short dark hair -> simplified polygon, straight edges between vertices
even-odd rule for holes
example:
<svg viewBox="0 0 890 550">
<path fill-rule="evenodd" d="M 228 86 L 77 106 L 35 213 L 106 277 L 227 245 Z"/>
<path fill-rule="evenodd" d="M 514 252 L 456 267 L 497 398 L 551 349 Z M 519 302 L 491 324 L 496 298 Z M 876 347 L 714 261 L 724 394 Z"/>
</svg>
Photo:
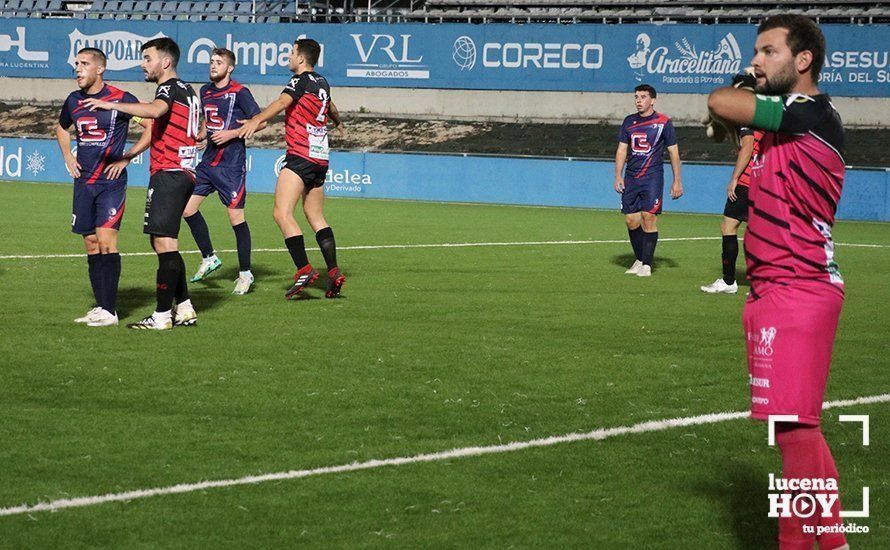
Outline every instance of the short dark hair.
<svg viewBox="0 0 890 550">
<path fill-rule="evenodd" d="M 299 54 L 304 55 L 307 59 L 307 63 L 313 67 L 317 64 L 321 51 L 321 47 L 318 42 L 312 39 L 299 39 L 295 41 L 295 46 L 297 49 Z"/>
<path fill-rule="evenodd" d="M 175 41 L 167 37 L 159 37 L 146 42 L 141 46 L 140 51 L 143 52 L 150 48 L 154 48 L 159 52 L 171 58 L 173 67 L 177 66 L 180 56 L 180 49 Z"/>
<path fill-rule="evenodd" d="M 230 65 L 235 66 L 236 64 L 236 57 L 233 51 L 225 48 L 214 48 L 212 51 L 212 55 L 217 55 L 228 59 Z"/>
<path fill-rule="evenodd" d="M 811 51 L 813 58 L 810 68 L 812 81 L 817 83 L 819 74 L 822 68 L 826 53 L 825 37 L 818 25 L 811 19 L 803 15 L 783 14 L 767 18 L 761 23 L 758 29 L 758 35 L 771 29 L 784 28 L 789 32 L 785 41 L 795 56 L 803 51 Z"/>
<path fill-rule="evenodd" d="M 657 98 L 657 93 L 654 87 L 648 84 L 642 84 L 634 87 L 634 92 L 644 91 L 648 93 L 652 99 Z"/>
<path fill-rule="evenodd" d="M 77 51 L 78 55 L 83 54 L 88 54 L 92 56 L 101 66 L 106 66 L 107 58 L 103 51 L 96 48 L 87 47 Z"/>
</svg>

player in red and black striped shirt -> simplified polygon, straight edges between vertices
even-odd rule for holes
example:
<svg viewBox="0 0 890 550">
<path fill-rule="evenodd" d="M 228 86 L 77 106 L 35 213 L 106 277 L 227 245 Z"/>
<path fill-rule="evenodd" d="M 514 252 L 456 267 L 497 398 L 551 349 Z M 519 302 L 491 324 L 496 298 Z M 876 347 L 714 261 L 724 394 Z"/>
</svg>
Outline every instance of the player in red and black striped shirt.
<svg viewBox="0 0 890 550">
<path fill-rule="evenodd" d="M 341 123 L 338 111 L 331 101 L 330 86 L 324 77 L 313 70 L 322 51 L 316 40 L 302 39 L 296 41 L 290 57 L 290 69 L 295 73 L 278 99 L 260 113 L 244 123 L 239 134 L 241 138 L 250 138 L 259 128 L 261 124 L 286 110 L 286 136 L 287 149 L 286 162 L 279 175 L 275 193 L 274 217 L 285 239 L 286 244 L 297 270 L 292 287 L 286 293 L 286 298 L 296 297 L 319 276 L 308 261 L 302 232 L 293 215 L 293 210 L 302 196 L 304 213 L 313 230 L 327 265 L 329 281 L 325 296 L 331 298 L 338 296 L 345 279 L 338 267 L 334 235 L 323 214 L 324 184 L 328 167 L 329 149 L 326 123 L 329 119 L 340 129 Z"/>
<path fill-rule="evenodd" d="M 196 315 L 188 294 L 184 262 L 178 250 L 178 233 L 183 212 L 195 186 L 196 137 L 199 131 L 200 102 L 192 87 L 177 77 L 176 68 L 180 55 L 179 47 L 172 39 L 161 37 L 147 42 L 142 46 L 143 60 L 142 66 L 146 81 L 159 83 L 153 102 L 132 104 L 110 103 L 94 99 L 84 102 L 92 110 L 112 110 L 153 120 L 150 170 L 151 176 L 147 193 L 144 232 L 150 235 L 152 246 L 158 255 L 159 265 L 157 273 L 157 307 L 155 312 L 138 323 L 129 324 L 129 328 L 163 330 L 178 326 L 196 325 Z M 173 312 L 174 298 L 177 305 L 174 319 Z"/>
</svg>

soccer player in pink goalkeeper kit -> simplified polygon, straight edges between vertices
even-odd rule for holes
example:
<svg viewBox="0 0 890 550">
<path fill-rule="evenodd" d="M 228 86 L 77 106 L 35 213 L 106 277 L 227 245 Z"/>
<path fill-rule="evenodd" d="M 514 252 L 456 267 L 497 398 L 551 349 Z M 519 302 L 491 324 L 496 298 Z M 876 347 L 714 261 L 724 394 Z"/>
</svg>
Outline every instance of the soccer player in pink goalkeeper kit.
<svg viewBox="0 0 890 550">
<path fill-rule="evenodd" d="M 819 425 L 835 334 L 844 298 L 844 284 L 835 259 L 831 233 L 845 174 L 843 125 L 830 99 L 817 88 L 818 77 L 825 55 L 825 38 L 816 23 L 801 15 L 780 15 L 766 20 L 759 26 L 752 63 L 756 74 L 748 76 L 755 92 L 727 86 L 711 93 L 708 104 L 713 117 L 733 125 L 747 126 L 765 131 L 760 150 L 762 161 L 753 170 L 749 194 L 748 226 L 744 244 L 750 290 L 743 316 L 747 342 L 752 417 L 765 420 L 772 415 L 797 415 L 798 421 L 776 423 L 776 439 L 782 455 L 782 478 L 837 480 L 838 472 Z M 779 545 L 781 549 L 810 549 L 817 541 L 821 550 L 847 548 L 844 532 L 834 532 L 842 523 L 839 499 L 828 517 L 779 517 Z"/>
</svg>

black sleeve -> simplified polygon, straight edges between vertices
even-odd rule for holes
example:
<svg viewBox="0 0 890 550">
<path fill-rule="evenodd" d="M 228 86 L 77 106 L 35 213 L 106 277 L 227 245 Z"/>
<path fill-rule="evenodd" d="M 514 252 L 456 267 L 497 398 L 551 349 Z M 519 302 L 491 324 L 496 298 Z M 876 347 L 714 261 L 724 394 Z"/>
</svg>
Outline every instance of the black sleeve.
<svg viewBox="0 0 890 550">
<path fill-rule="evenodd" d="M 60 126 L 65 129 L 67 129 L 74 123 L 71 116 L 70 103 L 70 96 L 65 102 L 62 107 L 58 121 Z"/>
<path fill-rule="evenodd" d="M 281 93 L 291 96 L 295 100 L 299 100 L 305 92 L 305 83 L 303 78 L 295 75 L 290 80 Z"/>
<path fill-rule="evenodd" d="M 171 83 L 168 83 L 158 86 L 155 96 L 155 100 L 159 99 L 163 101 L 170 107 L 174 100 L 174 85 Z"/>
<path fill-rule="evenodd" d="M 739 127 L 738 132 L 739 138 L 741 138 L 754 135 L 754 131 L 753 128 L 742 126 L 743 127 Z"/>
<path fill-rule="evenodd" d="M 818 125 L 825 115 L 825 105 L 821 102 L 811 97 L 797 94 L 793 94 L 788 96 L 783 96 L 784 110 L 778 130 L 779 133 L 794 134 L 800 134 L 808 132 Z"/>
</svg>

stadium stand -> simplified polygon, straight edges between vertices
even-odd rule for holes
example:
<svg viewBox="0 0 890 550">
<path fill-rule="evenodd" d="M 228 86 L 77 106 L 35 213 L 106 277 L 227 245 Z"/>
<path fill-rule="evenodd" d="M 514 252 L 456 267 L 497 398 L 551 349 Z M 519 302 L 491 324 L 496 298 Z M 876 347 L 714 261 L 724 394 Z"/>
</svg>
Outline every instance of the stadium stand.
<svg viewBox="0 0 890 550">
<path fill-rule="evenodd" d="M 340 5 L 320 0 L 242 0 L 208 1 L 126 0 L 0 0 L 0 16 L 40 18 L 59 17 L 177 21 L 223 21 L 268 23 L 305 22 L 423 22 L 434 23 L 457 22 L 483 23 L 488 22 L 534 23 L 632 23 L 636 22 L 685 23 L 753 23 L 775 13 L 800 13 L 814 18 L 820 23 L 843 23 L 870 24 L 890 22 L 890 3 L 840 0 L 789 0 L 773 5 L 749 0 L 687 0 L 680 2 L 654 0 L 379 0 L 360 5 L 353 0 L 344 0 Z"/>
</svg>

